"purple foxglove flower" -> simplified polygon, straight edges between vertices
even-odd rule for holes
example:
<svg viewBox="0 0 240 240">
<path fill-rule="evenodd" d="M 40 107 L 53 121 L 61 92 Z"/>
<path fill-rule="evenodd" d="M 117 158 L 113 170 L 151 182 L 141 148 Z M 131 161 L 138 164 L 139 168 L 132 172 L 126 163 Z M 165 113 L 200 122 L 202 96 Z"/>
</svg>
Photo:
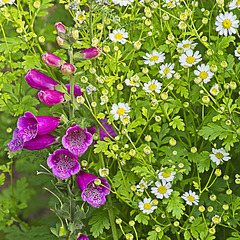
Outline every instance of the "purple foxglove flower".
<svg viewBox="0 0 240 240">
<path fill-rule="evenodd" d="M 50 53 L 44 53 L 46 54 L 42 54 L 42 60 L 47 66 L 55 68 L 60 68 L 60 67 L 63 63 L 65 61 L 56 56 Z"/>
<path fill-rule="evenodd" d="M 50 105 L 55 105 L 63 102 L 64 100 L 64 93 L 63 93 L 56 91 L 48 90 L 44 90 L 46 91 L 40 91 L 38 94 L 39 100 L 45 104 Z"/>
<path fill-rule="evenodd" d="M 79 172 L 80 168 L 80 165 L 78 161 L 78 156 L 74 155 L 67 150 L 65 149 L 58 149 L 52 154 L 48 157 L 47 162 L 48 166 L 52 169 L 54 176 L 55 176 L 60 179 L 65 179 L 70 177 L 70 176 L 75 174 Z"/>
<path fill-rule="evenodd" d="M 77 53 L 75 53 L 74 58 L 77 60 L 89 60 L 94 59 L 100 56 L 101 54 L 102 49 L 99 47 L 93 47 L 89 48 Z"/>
<path fill-rule="evenodd" d="M 110 134 L 114 139 L 116 136 L 116 135 L 114 131 L 113 126 L 108 124 L 107 121 L 106 117 L 105 119 L 100 120 L 100 121 L 103 126 L 107 131 L 109 134 L 109 135 L 107 134 L 103 128 L 101 126 L 99 129 L 100 140 L 103 141 L 104 141 L 105 136 L 106 137 L 110 138 L 109 137 Z M 94 126 L 92 127 L 88 130 L 92 135 L 95 133 L 96 133 L 95 126 Z"/>
<path fill-rule="evenodd" d="M 81 91 L 81 87 L 75 84 L 74 85 L 74 97 L 77 98 L 78 96 L 82 96 L 83 94 Z M 65 85 L 69 94 L 70 94 L 70 84 L 67 84 Z"/>
<path fill-rule="evenodd" d="M 34 69 L 29 69 L 25 77 L 25 79 L 30 86 L 36 89 L 45 90 L 54 90 L 55 86 L 59 84 L 51 78 L 44 74 Z"/>
<path fill-rule="evenodd" d="M 44 135 L 51 132 L 57 128 L 60 122 L 60 117 L 46 116 L 38 116 L 36 117 L 38 125 L 38 130 L 37 134 L 40 135 Z"/>
<path fill-rule="evenodd" d="M 67 129 L 66 134 L 63 136 L 62 141 L 63 146 L 67 149 L 72 153 L 76 155 L 81 155 L 87 150 L 88 146 L 89 146 L 92 144 L 93 140 L 92 134 L 87 131 L 87 129 L 81 129 L 79 125 L 73 125 Z"/>
<path fill-rule="evenodd" d="M 105 178 L 98 177 L 92 174 L 85 172 L 81 170 L 76 179 L 79 188 L 82 193 L 81 196 L 84 201 L 86 201 L 94 207 L 98 207 L 105 203 L 106 199 L 105 196 L 109 194 L 110 192 L 110 186 Z M 103 186 L 99 185 L 96 185 L 94 182 L 95 179 L 100 179 Z M 106 186 L 107 188 L 103 187 Z"/>
<path fill-rule="evenodd" d="M 58 44 L 61 48 L 68 49 L 69 49 L 70 45 L 67 40 L 66 40 L 59 36 L 57 36 L 56 40 Z"/>
<path fill-rule="evenodd" d="M 13 133 L 13 137 L 11 142 L 7 144 L 10 150 L 10 151 L 14 151 L 21 150 L 23 148 L 24 142 L 19 136 L 18 138 L 19 129 L 17 128 L 16 127 Z"/>
<path fill-rule="evenodd" d="M 50 146 L 55 143 L 58 139 L 60 137 L 53 136 L 49 134 L 44 134 L 46 135 L 37 135 L 36 138 L 33 139 L 24 143 L 23 148 L 31 150 L 38 150 L 46 148 Z"/>
<path fill-rule="evenodd" d="M 56 22 L 58 23 L 55 23 L 55 28 L 57 32 L 58 35 L 63 34 L 67 33 L 66 32 L 66 29 L 64 25 L 60 22 Z"/>
<path fill-rule="evenodd" d="M 67 75 L 71 75 L 73 72 L 74 74 L 75 68 L 72 64 L 66 63 L 64 63 L 60 68 L 62 73 Z"/>
<path fill-rule="evenodd" d="M 77 239 L 78 240 L 88 240 L 90 239 L 86 236 L 81 234 Z"/>
</svg>

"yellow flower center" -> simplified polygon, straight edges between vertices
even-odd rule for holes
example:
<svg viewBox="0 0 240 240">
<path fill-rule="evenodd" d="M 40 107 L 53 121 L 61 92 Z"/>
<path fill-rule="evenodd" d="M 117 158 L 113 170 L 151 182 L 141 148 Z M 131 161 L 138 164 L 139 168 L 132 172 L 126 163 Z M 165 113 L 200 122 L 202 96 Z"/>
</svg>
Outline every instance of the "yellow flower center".
<svg viewBox="0 0 240 240">
<path fill-rule="evenodd" d="M 145 187 L 145 185 L 143 184 L 138 185 L 140 186 L 140 189 L 144 189 Z"/>
<path fill-rule="evenodd" d="M 204 72 L 204 71 L 200 73 L 199 76 L 201 79 L 206 79 L 208 76 L 207 72 Z"/>
<path fill-rule="evenodd" d="M 190 44 L 184 44 L 183 46 L 184 48 L 188 48 L 192 45 Z"/>
<path fill-rule="evenodd" d="M 188 196 L 188 201 L 193 202 L 195 200 L 193 196 Z"/>
<path fill-rule="evenodd" d="M 164 186 L 160 186 L 159 188 L 158 186 L 158 192 L 161 194 L 165 193 L 167 190 L 168 189 Z"/>
<path fill-rule="evenodd" d="M 162 175 L 162 177 L 167 178 L 172 174 L 170 173 L 165 173 L 165 171 Z"/>
<path fill-rule="evenodd" d="M 222 24 L 223 28 L 228 29 L 232 26 L 230 25 L 232 25 L 230 20 L 227 19 L 223 21 Z"/>
<path fill-rule="evenodd" d="M 219 218 L 217 217 L 213 217 L 212 221 L 213 219 L 213 222 L 219 222 Z"/>
<path fill-rule="evenodd" d="M 222 159 L 223 158 L 223 154 L 219 152 L 215 154 L 215 157 L 219 159 Z"/>
<path fill-rule="evenodd" d="M 190 64 L 194 63 L 195 62 L 195 58 L 191 56 L 190 56 L 186 58 L 186 62 Z"/>
<path fill-rule="evenodd" d="M 152 56 L 150 59 L 150 61 L 154 61 L 158 60 L 158 56 Z"/>
<path fill-rule="evenodd" d="M 182 28 L 184 28 L 186 26 L 185 23 L 181 23 L 180 26 Z"/>
<path fill-rule="evenodd" d="M 173 7 L 174 5 L 171 1 L 170 3 L 169 1 L 168 6 Z"/>
<path fill-rule="evenodd" d="M 170 69 L 169 68 L 165 68 L 163 72 L 164 74 L 168 74 L 170 71 Z"/>
<path fill-rule="evenodd" d="M 218 89 L 214 88 L 211 90 L 211 92 L 213 95 L 217 95 L 218 93 Z M 216 156 L 217 156 L 217 154 L 219 155 L 218 156 L 222 155 L 221 156 L 223 155 L 220 153 L 217 153 Z M 220 159 L 223 157 L 219 158 Z"/>
<path fill-rule="evenodd" d="M 119 108 L 117 111 L 118 116 L 119 115 L 123 115 L 125 113 L 125 109 L 123 108 Z"/>
<path fill-rule="evenodd" d="M 5 3 L 6 3 L 10 2 L 10 0 L 1 0 Z"/>
<path fill-rule="evenodd" d="M 155 90 L 157 86 L 155 84 L 151 84 L 149 87 L 149 90 L 154 91 Z"/>
<path fill-rule="evenodd" d="M 238 0 L 236 3 L 236 5 L 239 5 L 240 4 L 240 0 Z"/>
<path fill-rule="evenodd" d="M 79 14 L 78 17 L 79 20 L 82 21 L 83 21 L 85 17 L 84 16 L 83 14 Z"/>
<path fill-rule="evenodd" d="M 129 123 L 129 119 L 126 117 L 127 118 L 123 118 L 122 121 L 125 125 L 126 124 Z M 141 186 L 140 187 L 141 189 Z"/>
<path fill-rule="evenodd" d="M 145 203 L 144 205 L 144 209 L 148 210 L 151 209 L 152 205 L 149 203 Z"/>
<path fill-rule="evenodd" d="M 131 80 L 130 79 L 130 84 L 135 85 L 136 85 L 136 82 L 135 82 Z"/>
<path fill-rule="evenodd" d="M 123 38 L 122 34 L 121 33 L 117 33 L 116 35 L 115 33 L 115 39 L 120 40 Z"/>
</svg>

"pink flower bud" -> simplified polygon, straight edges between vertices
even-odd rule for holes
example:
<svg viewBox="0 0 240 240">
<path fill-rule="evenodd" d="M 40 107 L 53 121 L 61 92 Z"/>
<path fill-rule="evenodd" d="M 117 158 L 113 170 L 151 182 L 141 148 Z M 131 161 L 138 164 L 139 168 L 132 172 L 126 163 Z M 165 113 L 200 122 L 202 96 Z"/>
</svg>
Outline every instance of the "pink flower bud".
<svg viewBox="0 0 240 240">
<path fill-rule="evenodd" d="M 66 33 L 66 29 L 64 25 L 60 22 L 56 22 L 58 23 L 55 23 L 55 27 L 58 35 L 61 35 Z"/>
<path fill-rule="evenodd" d="M 38 94 L 39 100 L 45 104 L 50 105 L 55 105 L 63 102 L 64 100 L 64 93 L 63 93 L 56 91 L 48 90 L 44 90 L 46 91 L 40 91 Z"/>
<path fill-rule="evenodd" d="M 92 47 L 87 49 L 86 49 L 80 52 L 76 53 L 75 54 L 74 56 L 75 60 L 89 60 L 94 59 L 100 56 L 101 54 L 102 49 L 99 47 Z"/>
<path fill-rule="evenodd" d="M 58 44 L 61 48 L 68 49 L 69 49 L 70 45 L 67 41 L 68 40 L 66 40 L 59 36 L 57 36 L 56 40 Z"/>
<path fill-rule="evenodd" d="M 73 72 L 74 74 L 75 68 L 72 64 L 66 63 L 64 63 L 60 68 L 62 73 L 67 75 L 71 75 Z"/>
<path fill-rule="evenodd" d="M 60 67 L 62 64 L 63 60 L 62 60 L 58 57 L 50 53 L 44 53 L 46 54 L 42 54 L 42 60 L 47 66 L 55 68 L 60 68 Z"/>
</svg>

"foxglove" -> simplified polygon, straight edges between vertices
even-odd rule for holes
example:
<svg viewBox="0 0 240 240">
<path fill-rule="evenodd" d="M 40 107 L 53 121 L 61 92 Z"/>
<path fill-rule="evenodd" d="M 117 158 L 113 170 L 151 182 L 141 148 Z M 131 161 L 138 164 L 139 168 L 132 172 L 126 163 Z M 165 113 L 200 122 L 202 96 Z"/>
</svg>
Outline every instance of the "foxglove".
<svg viewBox="0 0 240 240">
<path fill-rule="evenodd" d="M 65 35 L 66 31 L 66 29 L 64 25 L 60 22 L 56 22 L 58 23 L 55 23 L 55 28 L 57 32 L 58 35 Z"/>
<path fill-rule="evenodd" d="M 74 54 L 75 61 L 76 60 L 89 60 L 94 59 L 100 56 L 101 54 L 102 49 L 99 47 L 93 47 L 86 49 L 80 52 Z"/>
<path fill-rule="evenodd" d="M 92 144 L 93 140 L 92 134 L 87 131 L 87 129 L 81 129 L 79 125 L 73 125 L 67 129 L 66 134 L 63 136 L 62 141 L 63 146 L 75 155 L 81 155 L 87 150 L 88 146 L 89 146 Z"/>
<path fill-rule="evenodd" d="M 54 80 L 48 76 L 42 73 L 37 70 L 33 69 L 29 69 L 25 77 L 25 79 L 30 86 L 36 89 L 45 90 L 54 90 L 55 86 L 59 84 Z"/>
<path fill-rule="evenodd" d="M 64 100 L 64 93 L 58 91 L 46 90 L 44 91 L 40 91 L 38 94 L 39 100 L 45 104 L 50 105 L 55 105 L 63 102 Z"/>
<path fill-rule="evenodd" d="M 81 87 L 75 84 L 74 85 L 74 97 L 77 98 L 78 96 L 82 96 L 83 94 L 81 91 Z M 65 85 L 69 94 L 70 94 L 70 84 L 67 84 Z"/>
<path fill-rule="evenodd" d="M 47 66 L 55 68 L 60 68 L 60 67 L 65 61 L 61 59 L 53 54 L 49 53 L 44 53 L 46 54 L 42 54 L 42 60 Z"/>
<path fill-rule="evenodd" d="M 76 179 L 79 188 L 82 193 L 81 194 L 82 199 L 90 204 L 94 207 L 98 207 L 104 204 L 106 200 L 105 196 L 109 194 L 110 192 L 110 186 L 105 178 L 98 177 L 92 174 L 85 172 L 81 170 Z M 93 182 L 97 179 L 99 179 L 104 186 L 98 185 L 97 185 Z"/>
<path fill-rule="evenodd" d="M 81 234 L 77 239 L 78 240 L 88 240 L 90 239 L 86 236 Z"/>
<path fill-rule="evenodd" d="M 72 64 L 66 63 L 64 63 L 60 68 L 62 73 L 66 75 L 71 75 L 73 72 L 74 74 L 75 68 Z"/>
<path fill-rule="evenodd" d="M 48 157 L 47 162 L 48 166 L 52 169 L 53 173 L 57 178 L 62 179 L 66 179 L 75 174 L 79 172 L 80 168 L 80 165 L 78 161 L 78 156 L 74 155 L 67 150 L 65 149 L 58 149 L 52 154 Z"/>
</svg>

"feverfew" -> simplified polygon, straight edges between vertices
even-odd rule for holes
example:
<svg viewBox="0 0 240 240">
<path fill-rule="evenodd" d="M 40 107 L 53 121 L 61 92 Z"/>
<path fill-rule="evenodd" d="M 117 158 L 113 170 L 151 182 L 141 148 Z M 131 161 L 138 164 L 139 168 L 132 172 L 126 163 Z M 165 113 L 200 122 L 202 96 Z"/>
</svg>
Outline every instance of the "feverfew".
<svg viewBox="0 0 240 240">
<path fill-rule="evenodd" d="M 161 75 L 161 77 L 166 77 L 167 79 L 171 78 L 174 73 L 175 73 L 174 68 L 174 62 L 173 64 L 169 63 L 165 63 L 167 64 L 164 64 L 160 66 L 160 70 L 159 72 Z"/>
<path fill-rule="evenodd" d="M 112 111 L 111 109 L 110 114 L 112 114 L 115 120 L 117 120 L 121 117 L 119 116 L 126 115 L 131 111 L 129 105 L 128 107 L 128 103 L 121 103 L 115 104 L 115 102 L 112 106 Z"/>
<path fill-rule="evenodd" d="M 171 188 L 171 183 L 164 180 L 163 179 L 162 183 L 158 181 L 155 182 L 156 187 L 152 187 L 151 189 L 151 193 L 153 193 L 156 197 L 160 199 L 167 198 L 170 196 L 173 190 Z"/>
<path fill-rule="evenodd" d="M 81 25 L 86 18 L 85 15 L 85 11 L 84 10 L 82 11 L 77 11 L 75 15 L 75 18 L 72 20 L 79 21 L 79 22 Z"/>
<path fill-rule="evenodd" d="M 134 0 L 112 0 L 115 5 L 125 6 L 130 5 L 131 5 L 132 2 L 134 2 Z"/>
<path fill-rule="evenodd" d="M 232 10 L 236 8 L 240 8 L 240 0 L 233 0 L 229 5 L 229 10 Z"/>
<path fill-rule="evenodd" d="M 139 205 L 138 206 L 140 210 L 144 213 L 148 214 L 152 213 L 156 208 L 157 210 L 157 206 L 154 206 L 151 199 L 149 198 L 145 198 L 144 197 L 143 202 L 139 202 Z"/>
<path fill-rule="evenodd" d="M 229 153 L 228 153 L 223 149 L 225 148 L 217 149 L 212 148 L 212 153 L 214 153 L 209 155 L 211 160 L 217 164 L 215 165 L 220 165 L 218 164 L 225 162 L 223 161 L 228 161 L 228 160 L 232 158 L 230 156 L 229 158 Z"/>
<path fill-rule="evenodd" d="M 223 14 L 221 13 L 220 15 L 216 17 L 216 21 L 215 24 L 217 27 L 216 26 L 216 31 L 218 31 L 220 36 L 221 35 L 227 36 L 229 35 L 236 34 L 238 27 L 239 20 L 235 20 L 237 19 L 237 17 L 235 14 L 234 16 L 232 12 L 226 12 Z"/>
<path fill-rule="evenodd" d="M 182 51 L 186 52 L 188 50 L 194 49 L 196 47 L 197 43 L 192 43 L 192 40 L 183 40 L 182 43 L 178 43 L 177 46 L 177 51 L 180 51 L 182 48 Z"/>
<path fill-rule="evenodd" d="M 126 40 L 128 37 L 128 33 L 124 31 L 126 30 L 124 29 L 116 29 L 118 30 L 113 30 L 113 33 L 110 33 L 109 36 L 110 40 L 116 43 L 117 42 L 121 42 L 119 43 L 124 44 L 128 41 Z"/>
<path fill-rule="evenodd" d="M 192 206 L 192 204 L 198 205 L 199 200 L 199 196 L 194 192 L 193 193 L 190 189 L 189 192 L 185 192 L 181 197 L 187 202 L 185 203 L 191 206 Z"/>
<path fill-rule="evenodd" d="M 160 93 L 160 90 L 162 86 L 162 83 L 158 82 L 159 81 L 152 79 L 154 80 L 147 82 L 149 83 L 144 83 L 144 87 L 142 89 L 147 93 L 151 93 L 153 92 Z"/>
<path fill-rule="evenodd" d="M 147 65 L 151 66 L 158 63 L 163 62 L 165 59 L 165 53 L 159 52 L 158 52 L 154 50 L 152 53 L 153 54 L 149 54 L 147 53 L 145 54 L 147 55 L 142 57 L 146 60 L 144 60 L 144 64 L 149 64 Z"/>
<path fill-rule="evenodd" d="M 198 70 L 194 70 L 194 74 L 199 77 L 201 78 L 203 83 L 208 83 L 211 79 L 214 74 L 214 73 L 211 72 L 210 69 L 209 65 L 201 64 L 202 65 L 198 66 L 197 67 Z"/>
<path fill-rule="evenodd" d="M 200 53 L 199 55 L 199 51 L 196 51 L 195 53 L 191 50 L 187 50 L 186 53 L 182 54 L 179 58 L 180 65 L 186 67 L 190 67 L 194 65 L 195 65 L 202 60 L 201 55 Z"/>
</svg>

